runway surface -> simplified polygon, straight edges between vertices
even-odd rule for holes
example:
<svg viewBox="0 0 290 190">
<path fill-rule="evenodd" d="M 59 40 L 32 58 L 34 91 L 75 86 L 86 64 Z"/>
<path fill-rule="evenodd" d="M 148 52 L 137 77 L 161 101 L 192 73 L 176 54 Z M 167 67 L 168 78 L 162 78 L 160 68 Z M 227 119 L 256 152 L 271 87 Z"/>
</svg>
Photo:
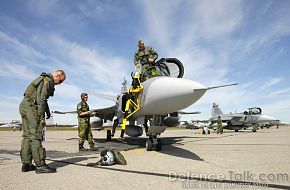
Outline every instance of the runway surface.
<svg viewBox="0 0 290 190">
<path fill-rule="evenodd" d="M 19 154 L 22 131 L 0 131 L 0 189 L 98 189 L 102 188 L 109 189 L 233 189 L 290 189 L 290 127 L 283 126 L 279 128 L 262 129 L 254 133 L 250 131 L 237 132 L 227 131 L 221 135 L 213 134 L 207 135 L 197 134 L 195 130 L 181 129 L 171 129 L 164 132 L 161 137 L 163 146 L 161 152 L 149 151 L 145 150 L 146 137 L 136 138 L 128 138 L 122 143 L 115 139 L 111 142 L 105 141 L 106 131 L 93 131 L 94 138 L 97 146 L 105 148 L 113 148 L 121 151 L 128 163 L 126 166 L 119 165 L 96 167 L 86 165 L 90 163 L 96 163 L 100 158 L 99 151 L 95 152 L 88 151 L 78 152 L 78 144 L 77 131 L 48 131 L 46 135 L 47 139 L 43 144 L 47 151 L 47 163 L 51 166 L 57 168 L 57 173 L 51 174 L 37 174 L 33 171 L 22 174 Z"/>
</svg>

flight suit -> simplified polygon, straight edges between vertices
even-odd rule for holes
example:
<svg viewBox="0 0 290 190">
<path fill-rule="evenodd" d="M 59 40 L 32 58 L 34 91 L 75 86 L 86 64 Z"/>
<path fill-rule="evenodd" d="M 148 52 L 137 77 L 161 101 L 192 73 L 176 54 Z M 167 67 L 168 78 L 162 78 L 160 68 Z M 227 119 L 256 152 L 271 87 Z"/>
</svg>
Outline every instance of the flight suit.
<svg viewBox="0 0 290 190">
<path fill-rule="evenodd" d="M 90 117 L 89 115 L 81 116 L 80 115 L 81 112 L 84 112 L 89 111 L 89 105 L 85 102 L 81 101 L 77 106 L 78 121 L 79 125 L 78 127 L 79 139 L 79 149 L 83 148 L 83 146 L 86 139 L 90 145 L 91 149 L 92 148 L 94 147 L 93 136 L 91 130 L 90 121 Z"/>
<path fill-rule="evenodd" d="M 218 118 L 217 121 L 217 134 L 221 133 L 222 135 L 223 131 L 222 126 L 222 122 L 221 118 Z"/>
<path fill-rule="evenodd" d="M 21 162 L 24 164 L 31 164 L 32 160 L 33 159 L 37 167 L 45 165 L 46 152 L 42 145 L 41 138 L 41 134 L 42 130 L 45 125 L 45 113 L 50 114 L 49 108 L 47 103 L 47 99 L 54 94 L 54 84 L 52 74 L 42 73 L 39 77 L 32 81 L 32 82 L 27 88 L 24 94 L 24 97 L 19 107 L 19 111 L 21 115 L 22 121 L 23 138 L 21 142 L 21 152 L 20 150 Z"/>
<path fill-rule="evenodd" d="M 149 58 L 153 59 L 154 61 L 155 62 L 158 57 L 158 55 L 155 49 L 149 46 L 145 46 L 145 47 L 144 51 L 139 50 L 135 52 L 134 57 L 134 64 L 137 66 L 140 60 L 141 68 L 141 75 L 149 68 L 152 66 L 152 63 L 149 62 Z"/>
</svg>

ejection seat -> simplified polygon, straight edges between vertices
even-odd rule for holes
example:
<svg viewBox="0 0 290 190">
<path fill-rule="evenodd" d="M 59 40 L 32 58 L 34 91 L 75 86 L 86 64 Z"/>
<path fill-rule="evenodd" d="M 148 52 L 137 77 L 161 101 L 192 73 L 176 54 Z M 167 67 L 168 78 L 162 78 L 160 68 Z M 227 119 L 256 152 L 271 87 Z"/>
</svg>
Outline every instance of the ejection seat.
<svg viewBox="0 0 290 190">
<path fill-rule="evenodd" d="M 160 76 L 166 76 L 178 78 L 182 78 L 184 74 L 184 69 L 183 65 L 178 59 L 174 58 L 161 58 L 161 59 L 157 61 L 154 65 L 146 70 L 141 76 L 141 81 L 144 81 L 149 79 L 150 78 Z"/>
</svg>

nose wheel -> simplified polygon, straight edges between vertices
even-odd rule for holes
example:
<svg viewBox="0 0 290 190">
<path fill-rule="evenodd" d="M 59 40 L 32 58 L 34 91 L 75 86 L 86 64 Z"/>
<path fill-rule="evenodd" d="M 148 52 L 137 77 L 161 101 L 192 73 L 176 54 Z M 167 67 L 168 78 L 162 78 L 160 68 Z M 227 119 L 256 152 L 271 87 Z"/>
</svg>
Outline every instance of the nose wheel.
<svg viewBox="0 0 290 190">
<path fill-rule="evenodd" d="M 157 151 L 161 151 L 162 149 L 162 147 L 161 140 L 156 137 L 149 137 L 146 141 L 146 150 L 149 151 L 155 150 Z"/>
</svg>

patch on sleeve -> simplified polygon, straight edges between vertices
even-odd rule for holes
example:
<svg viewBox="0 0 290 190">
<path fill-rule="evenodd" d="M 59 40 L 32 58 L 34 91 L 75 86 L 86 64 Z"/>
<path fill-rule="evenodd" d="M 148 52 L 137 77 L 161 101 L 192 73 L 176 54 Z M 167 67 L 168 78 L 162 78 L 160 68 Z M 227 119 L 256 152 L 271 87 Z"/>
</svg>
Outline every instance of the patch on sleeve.
<svg viewBox="0 0 290 190">
<path fill-rule="evenodd" d="M 79 104 L 77 107 L 78 110 L 81 109 L 81 105 Z"/>
</svg>

